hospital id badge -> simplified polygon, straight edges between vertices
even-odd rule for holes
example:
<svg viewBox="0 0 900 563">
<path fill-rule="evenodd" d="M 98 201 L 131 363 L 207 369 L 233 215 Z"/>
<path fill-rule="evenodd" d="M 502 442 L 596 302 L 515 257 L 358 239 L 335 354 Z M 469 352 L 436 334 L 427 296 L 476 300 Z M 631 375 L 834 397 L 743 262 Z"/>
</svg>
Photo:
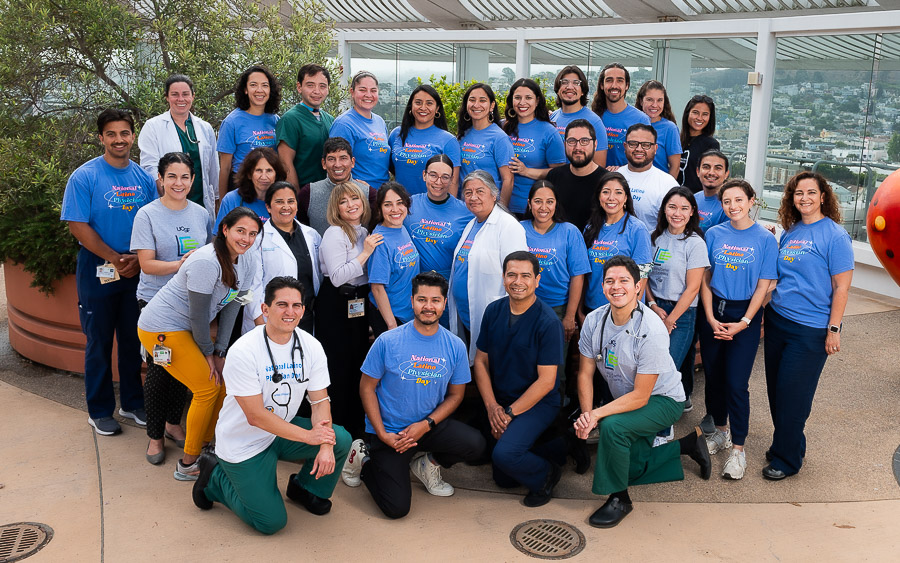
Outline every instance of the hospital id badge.
<svg viewBox="0 0 900 563">
<path fill-rule="evenodd" d="M 357 299 L 353 299 L 348 301 L 348 318 L 355 318 L 359 317 L 364 316 L 365 312 L 365 301 L 362 297 Z"/>
<path fill-rule="evenodd" d="M 111 263 L 107 262 L 97 267 L 96 276 L 98 277 L 101 284 L 104 284 L 120 280 L 118 272 L 114 266 Z"/>
<path fill-rule="evenodd" d="M 154 363 L 163 367 L 167 367 L 171 366 L 172 353 L 171 349 L 160 344 L 154 345 L 152 354 Z"/>
</svg>

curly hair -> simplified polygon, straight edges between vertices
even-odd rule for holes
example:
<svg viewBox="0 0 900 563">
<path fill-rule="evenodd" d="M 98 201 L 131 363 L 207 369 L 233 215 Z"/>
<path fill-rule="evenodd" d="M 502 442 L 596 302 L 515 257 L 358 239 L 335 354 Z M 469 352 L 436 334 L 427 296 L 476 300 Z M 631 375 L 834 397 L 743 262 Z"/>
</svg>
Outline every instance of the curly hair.
<svg viewBox="0 0 900 563">
<path fill-rule="evenodd" d="M 242 162 L 235 177 L 235 182 L 236 188 L 243 201 L 250 203 L 258 199 L 256 189 L 253 184 L 253 173 L 257 166 L 260 160 L 264 159 L 271 165 L 275 172 L 275 181 L 281 181 L 286 180 L 286 171 L 278 156 L 277 152 L 270 147 L 256 147 L 249 152 Z"/>
<path fill-rule="evenodd" d="M 790 178 L 785 186 L 778 214 L 778 221 L 784 229 L 788 230 L 801 220 L 801 214 L 794 204 L 794 194 L 800 182 L 807 179 L 815 181 L 823 199 L 821 209 L 824 216 L 839 224 L 841 223 L 841 208 L 833 189 L 825 178 L 819 173 L 808 171 L 802 171 Z"/>
<path fill-rule="evenodd" d="M 277 113 L 280 106 L 281 98 L 281 86 L 278 81 L 269 69 L 262 65 L 253 65 L 243 72 L 240 76 L 236 84 L 234 94 L 236 107 L 245 111 L 251 107 L 249 96 L 245 91 L 251 74 L 256 73 L 262 73 L 267 77 L 270 88 L 270 93 L 263 112 L 272 114 Z"/>
</svg>

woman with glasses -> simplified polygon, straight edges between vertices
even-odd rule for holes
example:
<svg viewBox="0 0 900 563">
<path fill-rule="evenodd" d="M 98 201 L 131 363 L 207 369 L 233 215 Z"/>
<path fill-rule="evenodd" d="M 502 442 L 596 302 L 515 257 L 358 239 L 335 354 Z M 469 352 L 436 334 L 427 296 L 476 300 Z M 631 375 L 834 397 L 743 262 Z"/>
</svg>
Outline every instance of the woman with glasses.
<svg viewBox="0 0 900 563">
<path fill-rule="evenodd" d="M 705 95 L 696 95 L 690 99 L 685 108 L 682 119 L 681 140 L 683 151 L 680 164 L 680 172 L 678 178 L 680 184 L 689 188 L 695 194 L 703 189 L 698 176 L 697 171 L 701 156 L 709 150 L 720 150 L 720 144 L 713 136 L 716 126 L 715 105 L 713 99 Z"/>
<path fill-rule="evenodd" d="M 458 190 L 460 156 L 459 145 L 456 139 L 448 130 L 446 114 L 438 92 L 430 84 L 423 84 L 414 89 L 408 100 L 400 125 L 391 132 L 388 142 L 391 147 L 392 165 L 396 181 L 403 185 L 412 196 L 427 192 L 426 182 L 422 179 L 427 163 L 434 155 L 447 154 L 452 163 L 453 171 L 448 193 L 455 197 Z"/>
<path fill-rule="evenodd" d="M 336 118 L 329 132 L 329 137 L 342 137 L 351 144 L 355 163 L 353 170 L 353 178 L 364 182 L 376 189 L 389 179 L 389 168 L 391 157 L 391 150 L 388 142 L 387 129 L 384 119 L 373 111 L 379 100 L 378 80 L 371 72 L 361 71 L 351 78 L 350 93 L 352 107 Z"/>
<path fill-rule="evenodd" d="M 506 100 L 506 120 L 503 125 L 503 129 L 509 137 L 515 152 L 508 165 L 515 177 L 511 196 L 505 201 L 512 212 L 523 217 L 527 206 L 529 191 L 534 181 L 545 178 L 551 168 L 563 165 L 567 161 L 562 140 L 555 127 L 550 120 L 544 96 L 538 84 L 532 79 L 525 78 L 517 80 L 512 86 Z"/>
<path fill-rule="evenodd" d="M 166 80 L 164 94 L 169 110 L 148 120 L 141 129 L 137 141 L 140 152 L 140 165 L 152 176 L 156 175 L 161 156 L 174 152 L 182 152 L 188 154 L 193 162 L 194 176 L 187 199 L 204 207 L 211 217 L 215 217 L 215 207 L 218 196 L 219 163 L 216 153 L 216 136 L 211 125 L 191 112 L 194 99 L 194 87 L 190 78 L 181 74 L 173 74 Z"/>
</svg>

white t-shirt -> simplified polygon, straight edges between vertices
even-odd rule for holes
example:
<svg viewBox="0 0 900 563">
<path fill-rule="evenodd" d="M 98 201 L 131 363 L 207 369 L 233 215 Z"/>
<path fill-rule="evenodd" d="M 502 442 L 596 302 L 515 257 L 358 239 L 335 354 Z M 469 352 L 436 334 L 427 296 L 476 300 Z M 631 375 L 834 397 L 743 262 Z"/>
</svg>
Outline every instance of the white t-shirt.
<svg viewBox="0 0 900 563">
<path fill-rule="evenodd" d="M 671 188 L 678 186 L 676 179 L 669 174 L 651 166 L 649 170 L 642 172 L 631 171 L 627 165 L 616 170 L 625 177 L 629 185 L 634 205 L 635 214 L 647 227 L 651 232 L 656 228 L 658 213 L 663 198 Z"/>
<path fill-rule="evenodd" d="M 275 435 L 249 424 L 243 411 L 235 398 L 261 394 L 265 408 L 287 421 L 294 418 L 307 391 L 316 391 L 326 389 L 330 383 L 325 353 L 320 343 L 310 334 L 298 328 L 294 331 L 299 337 L 302 353 L 295 348 L 293 338 L 287 344 L 281 345 L 268 340 L 277 369 L 284 378 L 278 383 L 272 382 L 273 368 L 264 340 L 264 326 L 258 326 L 237 340 L 228 352 L 223 374 L 227 392 L 216 426 L 216 453 L 219 458 L 230 463 L 238 463 L 246 460 L 265 450 L 275 439 Z"/>
</svg>

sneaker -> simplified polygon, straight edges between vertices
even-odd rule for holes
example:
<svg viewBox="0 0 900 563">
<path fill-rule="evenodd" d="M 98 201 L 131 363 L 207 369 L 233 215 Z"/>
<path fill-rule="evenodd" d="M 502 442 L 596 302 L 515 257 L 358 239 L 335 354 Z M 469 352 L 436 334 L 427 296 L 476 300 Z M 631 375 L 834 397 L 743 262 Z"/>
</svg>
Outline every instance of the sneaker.
<svg viewBox="0 0 900 563">
<path fill-rule="evenodd" d="M 664 429 L 657 433 L 656 437 L 654 438 L 653 447 L 657 447 L 666 444 L 674 439 L 674 425 Z"/>
<path fill-rule="evenodd" d="M 89 417 L 89 425 L 92 426 L 97 434 L 105 436 L 109 436 L 118 434 L 122 432 L 121 426 L 119 424 L 113 417 L 103 417 L 96 419 Z"/>
<path fill-rule="evenodd" d="M 348 455 L 341 473 L 341 478 L 346 485 L 352 487 L 359 487 L 361 483 L 360 476 L 364 460 L 368 455 L 367 447 L 362 439 L 356 439 L 352 444 Z"/>
<path fill-rule="evenodd" d="M 195 506 L 203 510 L 208 510 L 212 508 L 213 502 L 205 495 L 205 489 L 208 483 L 212 473 L 218 463 L 218 458 L 213 454 L 203 454 L 198 458 L 199 468 L 199 472 L 192 489 L 192 498 Z"/>
<path fill-rule="evenodd" d="M 718 453 L 719 451 L 723 451 L 732 447 L 732 443 L 730 429 L 723 431 L 716 429 L 713 434 L 706 439 L 708 448 L 711 455 Z"/>
<path fill-rule="evenodd" d="M 709 414 L 704 416 L 699 425 L 703 434 L 708 437 L 712 435 L 716 430 L 713 417 Z"/>
<path fill-rule="evenodd" d="M 693 405 L 690 397 L 687 397 L 683 404 L 683 412 L 688 413 L 686 412 L 691 412 L 693 409 Z"/>
<path fill-rule="evenodd" d="M 146 426 L 147 416 L 146 412 L 144 408 L 137 408 L 130 411 L 127 411 L 121 408 L 120 408 L 118 412 L 121 417 L 131 419 L 138 425 L 141 426 Z"/>
<path fill-rule="evenodd" d="M 746 467 L 746 459 L 745 452 L 736 449 L 732 449 L 731 453 L 724 466 L 722 476 L 729 479 L 735 480 L 739 480 L 743 477 Z"/>
<path fill-rule="evenodd" d="M 195 462 L 188 466 L 183 465 L 181 458 L 176 462 L 176 470 L 174 473 L 174 479 L 181 481 L 196 481 L 200 474 L 200 457 Z"/>
<path fill-rule="evenodd" d="M 585 440 L 588 445 L 596 445 L 599 441 L 599 427 L 594 427 L 596 428 L 592 429 Z"/>
<path fill-rule="evenodd" d="M 410 467 L 414 475 L 425 485 L 426 489 L 431 495 L 443 497 L 451 496 L 455 492 L 453 486 L 443 481 L 441 476 L 440 467 L 433 462 L 430 455 L 425 452 L 413 458 L 410 463 Z"/>
</svg>

